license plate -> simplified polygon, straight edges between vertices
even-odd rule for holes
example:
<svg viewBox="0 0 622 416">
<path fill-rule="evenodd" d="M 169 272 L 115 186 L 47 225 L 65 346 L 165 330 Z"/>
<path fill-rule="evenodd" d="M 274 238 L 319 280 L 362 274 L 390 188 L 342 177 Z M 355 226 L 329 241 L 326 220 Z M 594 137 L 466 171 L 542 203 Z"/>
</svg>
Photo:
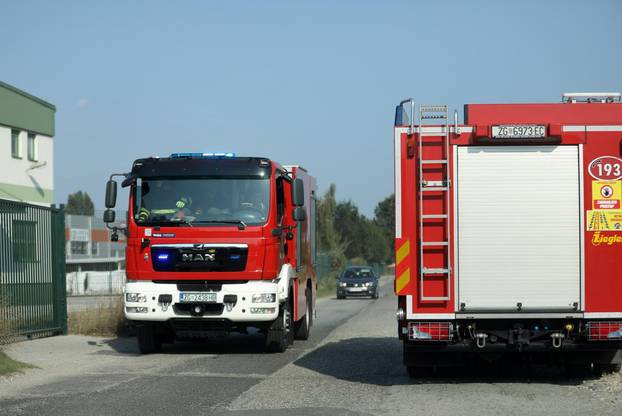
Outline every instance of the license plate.
<svg viewBox="0 0 622 416">
<path fill-rule="evenodd" d="M 546 134 L 546 129 L 544 125 L 500 125 L 496 126 L 492 126 L 492 138 L 544 138 Z"/>
<path fill-rule="evenodd" d="M 179 297 L 179 301 L 183 303 L 194 302 L 199 302 L 212 303 L 216 302 L 217 298 L 217 293 L 185 293 L 181 292 Z"/>
<path fill-rule="evenodd" d="M 361 292 L 365 290 L 365 288 L 349 288 L 348 290 L 351 292 Z"/>
</svg>

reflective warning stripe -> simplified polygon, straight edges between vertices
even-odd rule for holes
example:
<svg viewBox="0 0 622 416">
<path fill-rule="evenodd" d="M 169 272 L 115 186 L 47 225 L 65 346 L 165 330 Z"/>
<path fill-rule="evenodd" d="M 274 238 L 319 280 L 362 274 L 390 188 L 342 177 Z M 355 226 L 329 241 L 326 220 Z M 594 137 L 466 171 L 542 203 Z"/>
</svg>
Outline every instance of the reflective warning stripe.
<svg viewBox="0 0 622 416">
<path fill-rule="evenodd" d="M 407 239 L 396 251 L 396 274 L 399 273 L 397 278 L 395 282 L 395 290 L 397 294 L 401 294 L 400 292 L 407 286 L 410 281 L 410 271 L 409 267 L 399 267 L 408 257 L 410 253 L 410 243 Z"/>
<path fill-rule="evenodd" d="M 397 250 L 396 255 L 396 264 L 399 264 L 408 256 L 410 247 L 409 240 L 408 240 Z"/>
<path fill-rule="evenodd" d="M 410 271 L 411 270 L 407 269 L 397 278 L 396 283 L 396 292 L 399 294 L 409 282 L 410 280 Z"/>
</svg>

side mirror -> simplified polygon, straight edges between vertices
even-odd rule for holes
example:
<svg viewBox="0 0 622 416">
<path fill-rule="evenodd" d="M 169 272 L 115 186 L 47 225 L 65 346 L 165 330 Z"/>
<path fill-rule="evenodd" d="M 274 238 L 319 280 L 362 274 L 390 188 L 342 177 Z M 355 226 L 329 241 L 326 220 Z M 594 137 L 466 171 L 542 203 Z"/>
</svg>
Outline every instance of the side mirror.
<svg viewBox="0 0 622 416">
<path fill-rule="evenodd" d="M 114 208 L 116 204 L 117 192 L 117 182 L 111 179 L 109 180 L 108 180 L 106 184 L 105 203 L 105 207 L 108 208 Z"/>
<path fill-rule="evenodd" d="M 292 195 L 292 202 L 295 207 L 300 207 L 304 206 L 304 182 L 298 178 L 293 181 L 291 189 Z"/>
<path fill-rule="evenodd" d="M 115 211 L 111 209 L 108 209 L 104 211 L 103 220 L 106 223 L 113 223 L 115 220 Z"/>
<path fill-rule="evenodd" d="M 299 222 L 305 221 L 306 217 L 306 213 L 303 207 L 299 206 L 293 208 L 293 217 L 294 221 Z"/>
</svg>

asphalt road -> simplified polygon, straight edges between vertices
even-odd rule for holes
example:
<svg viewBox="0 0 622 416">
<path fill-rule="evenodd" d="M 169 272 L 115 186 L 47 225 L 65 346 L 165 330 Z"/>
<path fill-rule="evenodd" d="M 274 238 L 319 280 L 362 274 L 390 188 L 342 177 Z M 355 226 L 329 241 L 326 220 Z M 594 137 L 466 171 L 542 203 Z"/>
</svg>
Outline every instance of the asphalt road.
<svg viewBox="0 0 622 416">
<path fill-rule="evenodd" d="M 92 337 L 58 337 L 15 344 L 8 351 L 11 356 L 41 367 L 10 379 L 0 380 L 0 415 L 122 415 L 126 414 L 179 415 L 209 414 L 220 415 L 444 415 L 526 415 L 622 414 L 622 378 L 619 374 L 587 379 L 567 379 L 554 367 L 480 365 L 467 371 L 450 370 L 445 373 L 413 381 L 408 378 L 401 363 L 401 346 L 397 340 L 394 315 L 396 302 L 387 279 L 379 299 L 321 300 L 318 304 L 318 317 L 309 341 L 297 343 L 283 354 L 263 354 L 260 336 L 235 336 L 224 346 L 207 343 L 184 343 L 164 348 L 161 354 L 138 356 L 133 339 L 106 340 Z"/>
</svg>

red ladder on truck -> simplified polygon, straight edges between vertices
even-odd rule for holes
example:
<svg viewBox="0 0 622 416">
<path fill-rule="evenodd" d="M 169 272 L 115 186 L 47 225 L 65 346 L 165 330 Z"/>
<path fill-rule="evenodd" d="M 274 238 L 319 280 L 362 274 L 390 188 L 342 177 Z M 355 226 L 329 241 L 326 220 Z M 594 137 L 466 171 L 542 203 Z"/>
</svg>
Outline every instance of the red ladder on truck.
<svg viewBox="0 0 622 416">
<path fill-rule="evenodd" d="M 420 281 L 419 300 L 424 301 L 446 301 L 450 299 L 450 282 L 451 268 L 450 261 L 451 247 L 449 223 L 450 199 L 450 192 L 451 182 L 449 164 L 449 139 L 450 135 L 448 113 L 448 107 L 443 105 L 435 105 L 433 106 L 419 106 L 418 158 L 419 190 L 418 194 L 419 216 L 419 257 L 420 261 L 419 274 Z M 426 296 L 424 291 L 426 276 L 442 276 L 446 279 L 446 296 Z M 443 195 L 444 213 L 428 213 L 424 211 L 424 196 L 430 192 Z M 427 220 L 436 220 L 433 225 L 438 227 L 438 220 L 442 221 L 445 237 L 445 241 L 433 241 L 425 240 L 425 230 L 432 225 Z M 440 159 L 426 159 L 424 153 L 424 123 L 428 123 L 431 119 L 437 128 L 428 128 L 425 134 L 426 138 L 425 146 L 436 145 L 442 147 Z M 444 250 L 445 265 L 441 268 L 436 267 L 432 268 L 427 266 L 430 253 L 425 253 L 428 248 L 434 248 L 436 252 Z M 438 173 L 439 168 L 441 172 L 442 180 L 428 180 L 432 170 Z M 438 127 L 439 121 L 445 125 Z"/>
</svg>

